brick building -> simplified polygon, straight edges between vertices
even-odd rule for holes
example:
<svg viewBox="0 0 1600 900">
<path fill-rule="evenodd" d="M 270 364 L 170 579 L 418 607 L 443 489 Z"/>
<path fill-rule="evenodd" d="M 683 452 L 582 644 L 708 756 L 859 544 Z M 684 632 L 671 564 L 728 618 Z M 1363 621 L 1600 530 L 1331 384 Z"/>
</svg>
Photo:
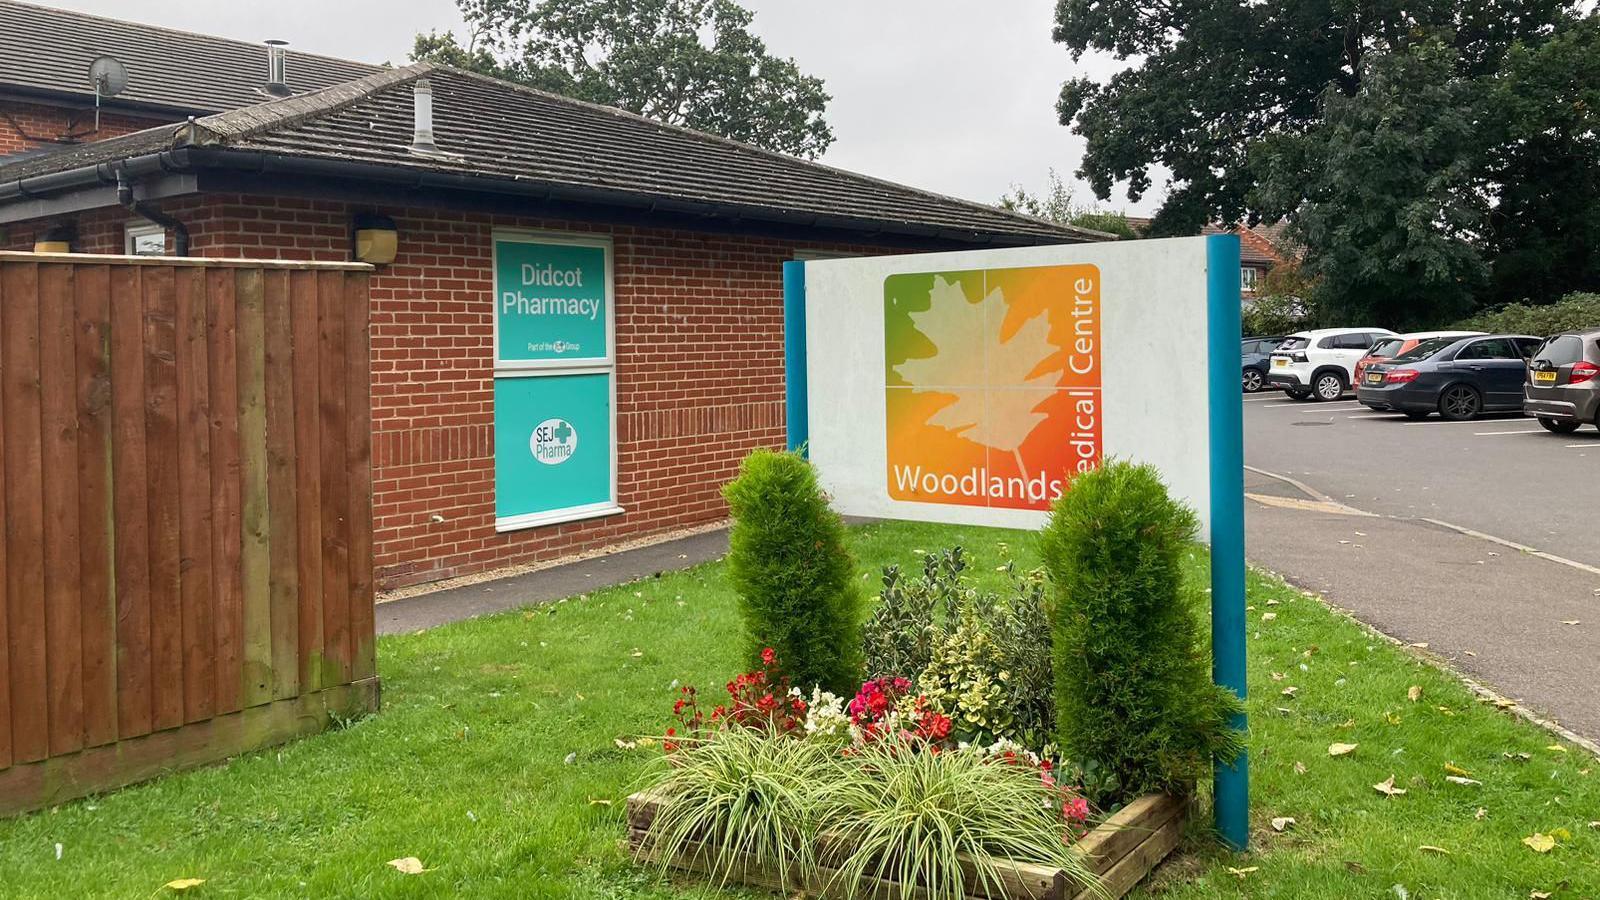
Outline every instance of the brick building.
<svg viewBox="0 0 1600 900">
<path fill-rule="evenodd" d="M 896 185 L 453 69 L 420 64 L 376 70 L 322 88 L 125 134 L 0 161 L 0 223 L 8 249 L 27 249 L 46 236 L 69 237 L 73 252 L 123 252 L 134 230 L 155 240 L 151 250 L 206 256 L 349 260 L 361 241 L 376 240 L 371 321 L 376 581 L 394 587 L 569 554 L 720 520 L 726 512 L 718 490 L 750 449 L 784 445 L 781 263 L 799 256 L 1082 241 L 1102 236 Z"/>
</svg>

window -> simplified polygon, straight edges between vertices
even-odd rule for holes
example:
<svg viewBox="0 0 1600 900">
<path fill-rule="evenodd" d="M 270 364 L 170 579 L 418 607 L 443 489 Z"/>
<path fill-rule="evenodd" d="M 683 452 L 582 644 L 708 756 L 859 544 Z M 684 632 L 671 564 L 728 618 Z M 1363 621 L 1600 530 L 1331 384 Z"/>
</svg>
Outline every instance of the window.
<svg viewBox="0 0 1600 900">
<path fill-rule="evenodd" d="M 1541 340 L 1530 338 L 1514 338 L 1513 341 L 1521 358 L 1525 360 L 1531 359 L 1534 353 L 1541 344 Z"/>
<path fill-rule="evenodd" d="M 1582 341 L 1575 335 L 1563 335 L 1549 339 L 1539 350 L 1535 358 L 1536 362 L 1548 363 L 1548 368 L 1557 368 L 1574 363 L 1582 359 L 1583 354 Z"/>
<path fill-rule="evenodd" d="M 1241 291 L 1249 293 L 1255 291 L 1259 280 L 1260 270 L 1256 268 L 1248 267 L 1241 267 Z"/>
<path fill-rule="evenodd" d="M 1372 357 L 1385 359 L 1393 357 L 1404 343 L 1402 338 L 1386 338 L 1373 346 L 1369 352 Z"/>
<path fill-rule="evenodd" d="M 162 256 L 166 254 L 166 230 L 160 226 L 152 223 L 141 222 L 136 224 L 131 223 L 125 226 L 125 242 L 124 253 L 128 255 L 145 256 Z"/>
<path fill-rule="evenodd" d="M 1521 359 L 1520 355 L 1516 351 L 1508 339 L 1491 339 L 1472 342 L 1457 353 L 1456 360 L 1498 360 Z"/>
</svg>

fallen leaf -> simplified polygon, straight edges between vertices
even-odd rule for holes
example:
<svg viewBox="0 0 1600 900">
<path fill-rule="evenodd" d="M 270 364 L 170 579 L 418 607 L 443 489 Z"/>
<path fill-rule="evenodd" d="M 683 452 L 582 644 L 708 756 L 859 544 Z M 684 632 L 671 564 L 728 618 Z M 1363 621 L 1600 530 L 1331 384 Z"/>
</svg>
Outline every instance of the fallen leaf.
<svg viewBox="0 0 1600 900">
<path fill-rule="evenodd" d="M 1516 702 L 1509 699 L 1502 698 L 1495 700 L 1494 705 L 1500 709 L 1508 709 L 1516 706 Z"/>
<path fill-rule="evenodd" d="M 1523 843 L 1535 852 L 1540 853 L 1548 853 L 1554 848 L 1556 843 L 1554 838 L 1548 835 L 1541 833 L 1536 833 L 1522 839 Z"/>
<path fill-rule="evenodd" d="M 406 857 L 390 860 L 387 864 L 403 874 L 412 875 L 422 874 L 425 870 L 420 860 L 416 857 Z"/>
<path fill-rule="evenodd" d="M 576 752 L 570 752 L 564 759 L 564 764 L 571 765 L 575 763 L 577 758 Z"/>
<path fill-rule="evenodd" d="M 183 878 L 170 881 L 162 886 L 175 891 L 185 891 L 193 888 L 205 883 L 206 879 L 200 878 Z"/>
<path fill-rule="evenodd" d="M 1354 752 L 1360 744 L 1354 743 L 1336 743 L 1329 745 L 1328 752 L 1329 756 L 1338 757 L 1348 755 Z"/>
<path fill-rule="evenodd" d="M 1543 891 L 1534 890 L 1530 891 L 1529 900 L 1549 900 L 1551 893 Z"/>
<path fill-rule="evenodd" d="M 1231 874 L 1242 880 L 1249 874 L 1258 871 L 1260 867 L 1253 866 L 1243 868 L 1227 867 L 1227 871 Z"/>
<path fill-rule="evenodd" d="M 1450 851 L 1442 847 L 1431 845 L 1422 845 L 1417 849 L 1421 852 L 1425 852 L 1446 855 L 1452 855 Z"/>
<path fill-rule="evenodd" d="M 1391 726 L 1397 726 L 1401 724 L 1401 718 L 1398 714 L 1391 711 L 1387 711 L 1383 714 L 1383 718 L 1386 723 Z"/>
<path fill-rule="evenodd" d="M 1429 649 L 1429 642 L 1418 642 L 1410 644 L 1411 647 L 1419 649 Z"/>
<path fill-rule="evenodd" d="M 1347 729 L 1354 728 L 1356 724 L 1355 720 L 1353 719 L 1348 719 L 1336 726 L 1341 729 Z"/>
<path fill-rule="evenodd" d="M 1408 791 L 1403 788 L 1399 788 L 1395 786 L 1395 777 L 1392 773 L 1391 776 L 1383 782 L 1373 785 L 1373 788 L 1380 793 L 1392 798 L 1398 796 L 1405 795 Z"/>
<path fill-rule="evenodd" d="M 1590 821 L 1587 826 L 1592 829 L 1600 829 L 1600 821 Z"/>
<path fill-rule="evenodd" d="M 1280 691 L 1281 695 L 1292 699 L 1295 697 L 1298 691 L 1298 687 L 1292 686 L 1287 686 Z"/>
<path fill-rule="evenodd" d="M 1391 892 L 1400 900 L 1409 900 L 1409 892 L 1403 885 L 1398 883 L 1391 886 Z"/>
<path fill-rule="evenodd" d="M 1567 749 L 1565 746 L 1557 744 L 1553 744 L 1546 747 L 1545 749 L 1553 752 L 1568 753 Z"/>
<path fill-rule="evenodd" d="M 1578 620 L 1564 620 L 1562 624 L 1570 626 L 1576 626 L 1581 625 L 1581 622 Z"/>
<path fill-rule="evenodd" d="M 1283 832 L 1287 829 L 1297 824 L 1296 819 L 1292 817 L 1276 817 L 1271 820 L 1271 826 L 1277 832 Z"/>
<path fill-rule="evenodd" d="M 1504 752 L 1503 757 L 1508 760 L 1523 762 L 1531 761 L 1531 754 L 1524 752 Z"/>
<path fill-rule="evenodd" d="M 612 800 L 603 798 L 590 798 L 588 801 L 589 805 L 594 806 L 602 806 L 609 807 L 614 804 Z"/>
<path fill-rule="evenodd" d="M 1451 783 L 1466 786 L 1479 786 L 1483 782 L 1468 777 L 1452 775 L 1445 776 L 1446 781 Z"/>
<path fill-rule="evenodd" d="M 1301 762 L 1298 761 L 1294 763 L 1293 769 L 1296 774 L 1305 774 L 1307 770 L 1306 766 Z M 1595 823 L 1591 823 L 1591 827 L 1600 827 L 1600 822 Z"/>
<path fill-rule="evenodd" d="M 1261 615 L 1261 621 L 1266 622 L 1272 621 L 1277 618 L 1277 614 L 1273 612 L 1266 612 Z"/>
<path fill-rule="evenodd" d="M 1355 861 L 1345 861 L 1344 864 L 1347 870 L 1354 874 L 1360 875 L 1364 875 L 1367 871 L 1363 865 Z"/>
<path fill-rule="evenodd" d="M 1266 605 L 1270 607 L 1273 606 L 1280 605 L 1282 602 L 1274 598 L 1270 598 L 1266 601 Z"/>
<path fill-rule="evenodd" d="M 1471 772 L 1450 762 L 1446 762 L 1443 768 L 1448 774 L 1462 776 L 1471 776 Z"/>
<path fill-rule="evenodd" d="M 1474 816 L 1475 820 L 1484 820 L 1488 814 L 1488 809 L 1479 806 L 1475 812 Z"/>
<path fill-rule="evenodd" d="M 1421 686 L 1413 685 L 1408 690 L 1407 694 L 1408 698 L 1411 702 L 1415 702 L 1419 701 L 1422 695 L 1422 690 Z"/>
</svg>

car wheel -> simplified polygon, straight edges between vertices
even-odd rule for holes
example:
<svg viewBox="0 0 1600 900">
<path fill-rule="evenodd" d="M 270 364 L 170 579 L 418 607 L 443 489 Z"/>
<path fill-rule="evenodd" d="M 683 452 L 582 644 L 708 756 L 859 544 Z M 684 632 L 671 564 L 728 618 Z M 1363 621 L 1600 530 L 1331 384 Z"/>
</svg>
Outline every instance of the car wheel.
<svg viewBox="0 0 1600 900">
<path fill-rule="evenodd" d="M 1415 421 L 1426 419 L 1431 413 L 1424 411 L 1420 411 L 1410 410 L 1403 413 L 1407 419 Z"/>
<path fill-rule="evenodd" d="M 1263 385 L 1263 376 L 1260 370 L 1252 367 L 1247 367 L 1243 369 L 1242 380 L 1243 391 L 1246 393 L 1254 393 L 1260 391 Z"/>
<path fill-rule="evenodd" d="M 1455 384 L 1445 389 L 1439 400 L 1439 412 L 1444 419 L 1452 421 L 1463 421 L 1475 419 L 1482 410 L 1482 398 L 1476 389 L 1464 384 Z"/>
<path fill-rule="evenodd" d="M 1290 399 L 1297 401 L 1304 401 L 1311 397 L 1311 390 L 1303 388 L 1295 388 L 1293 389 L 1286 389 L 1285 392 Z"/>
<path fill-rule="evenodd" d="M 1573 433 L 1580 427 L 1581 423 L 1577 421 L 1568 421 L 1558 420 L 1546 417 L 1538 417 L 1538 422 L 1543 428 L 1552 433 L 1565 435 Z"/>
<path fill-rule="evenodd" d="M 1335 372 L 1325 372 L 1315 377 L 1312 388 L 1312 396 L 1318 401 L 1331 401 L 1338 400 L 1344 393 L 1346 389 L 1343 377 Z"/>
</svg>

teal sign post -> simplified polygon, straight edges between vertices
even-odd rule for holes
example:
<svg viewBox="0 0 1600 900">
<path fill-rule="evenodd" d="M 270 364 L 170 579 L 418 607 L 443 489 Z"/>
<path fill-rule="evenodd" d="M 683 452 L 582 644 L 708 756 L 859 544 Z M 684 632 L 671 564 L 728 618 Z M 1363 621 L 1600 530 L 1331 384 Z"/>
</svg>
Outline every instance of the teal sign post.
<svg viewBox="0 0 1600 900">
<path fill-rule="evenodd" d="M 494 381 L 496 526 L 502 531 L 620 512 L 615 497 L 616 469 L 612 324 L 613 320 L 609 242 L 590 239 L 496 234 L 494 241 L 495 377 Z"/>
<path fill-rule="evenodd" d="M 495 284 L 496 367 L 524 368 L 557 363 L 609 361 L 610 314 L 608 293 L 607 248 L 598 244 L 536 241 L 516 238 L 497 237 L 494 246 Z"/>
</svg>

